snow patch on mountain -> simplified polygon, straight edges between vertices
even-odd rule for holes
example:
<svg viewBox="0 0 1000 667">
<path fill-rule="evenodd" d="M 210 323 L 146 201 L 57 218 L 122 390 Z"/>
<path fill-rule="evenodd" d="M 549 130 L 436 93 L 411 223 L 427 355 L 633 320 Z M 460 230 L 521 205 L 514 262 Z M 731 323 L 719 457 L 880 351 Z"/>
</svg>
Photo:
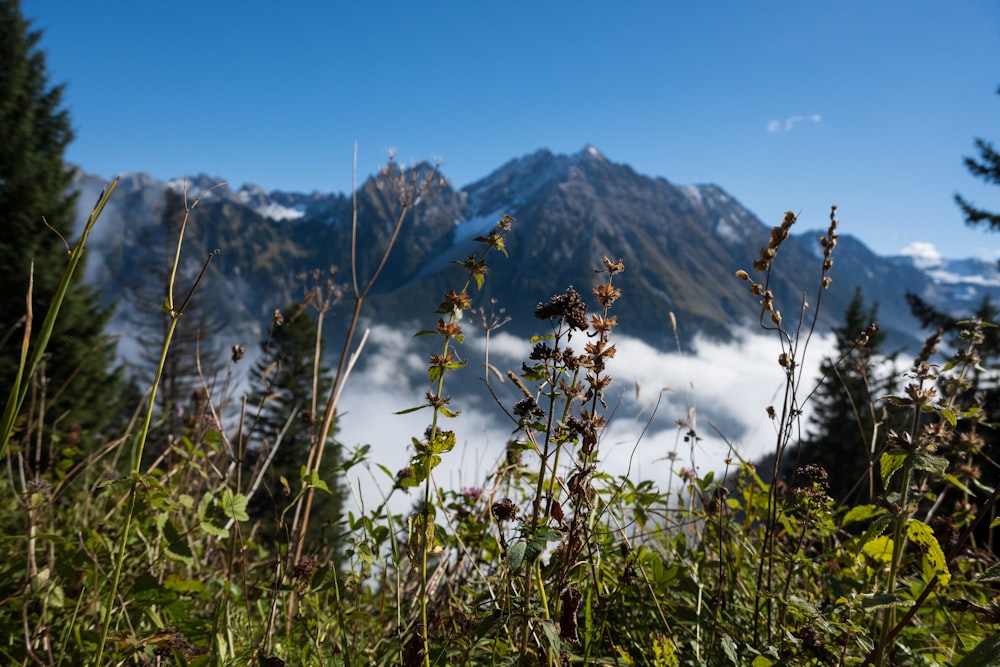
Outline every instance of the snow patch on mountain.
<svg viewBox="0 0 1000 667">
<path fill-rule="evenodd" d="M 694 185 L 679 185 L 681 186 L 676 186 L 695 206 L 701 208 L 703 205 L 702 194 L 700 189 Z"/>
<path fill-rule="evenodd" d="M 915 267 L 923 271 L 936 283 L 942 285 L 964 285 L 984 287 L 1000 287 L 1000 272 L 995 262 L 971 258 L 951 260 L 943 258 L 940 253 L 932 244 L 924 242 L 913 242 L 900 251 L 902 256 L 909 259 Z"/>
<path fill-rule="evenodd" d="M 458 244 L 472 239 L 481 236 L 485 237 L 488 233 L 494 229 L 497 223 L 501 219 L 502 211 L 497 211 L 486 215 L 480 215 L 457 223 L 454 229 L 453 236 L 453 244 Z"/>
</svg>

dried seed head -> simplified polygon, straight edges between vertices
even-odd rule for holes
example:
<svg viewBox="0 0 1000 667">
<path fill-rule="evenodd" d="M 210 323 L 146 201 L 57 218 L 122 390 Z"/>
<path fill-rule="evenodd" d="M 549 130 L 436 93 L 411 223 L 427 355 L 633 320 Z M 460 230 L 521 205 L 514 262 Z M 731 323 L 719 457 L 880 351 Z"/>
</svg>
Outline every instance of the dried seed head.
<svg viewBox="0 0 1000 667">
<path fill-rule="evenodd" d="M 621 290 L 612 286 L 611 284 L 606 283 L 597 286 L 593 291 L 595 297 L 596 297 L 600 306 L 607 309 L 621 294 Z"/>
<path fill-rule="evenodd" d="M 735 272 L 736 277 L 741 280 L 750 282 L 750 276 L 745 270 L 741 269 Z"/>
<path fill-rule="evenodd" d="M 602 260 L 605 268 L 604 270 L 611 275 L 624 271 L 624 266 L 622 260 L 620 259 L 613 263 L 606 255 Z M 594 272 L 602 272 L 599 268 Z"/>
<path fill-rule="evenodd" d="M 232 345 L 232 362 L 236 363 L 245 357 L 245 347 L 241 345 Z"/>
<path fill-rule="evenodd" d="M 585 331 L 589 325 L 587 319 L 587 307 L 580 295 L 570 286 L 565 293 L 553 296 L 549 301 L 544 304 L 539 303 L 534 312 L 535 317 L 542 320 L 559 321 L 564 321 L 574 330 Z"/>
<path fill-rule="evenodd" d="M 517 519 L 518 507 L 508 498 L 504 498 L 503 502 L 494 503 L 491 508 L 491 512 L 495 519 L 499 522 Z"/>
</svg>

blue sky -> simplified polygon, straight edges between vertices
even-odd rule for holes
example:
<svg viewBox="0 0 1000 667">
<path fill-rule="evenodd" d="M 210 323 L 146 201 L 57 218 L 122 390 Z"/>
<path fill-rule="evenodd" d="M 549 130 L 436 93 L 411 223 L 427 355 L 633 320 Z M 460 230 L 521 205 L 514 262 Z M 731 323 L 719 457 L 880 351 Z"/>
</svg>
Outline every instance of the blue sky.
<svg viewBox="0 0 1000 667">
<path fill-rule="evenodd" d="M 958 191 L 987 209 L 1000 210 L 1000 188 L 985 186 L 965 172 L 961 158 L 972 153 L 975 136 L 1000 142 L 1000 4 L 992 0 L 937 2 L 918 0 L 844 0 L 837 2 L 602 2 L 553 0 L 384 2 L 228 1 L 119 2 L 22 0 L 22 10 L 42 31 L 52 81 L 68 83 L 65 100 L 78 135 L 66 158 L 104 177 L 143 170 L 164 179 L 205 172 L 238 186 L 248 181 L 269 189 L 349 192 L 354 142 L 359 149 L 359 179 L 376 170 L 393 148 L 401 162 L 441 158 L 445 175 L 457 186 L 467 185 L 511 159 L 544 147 L 569 154 L 591 143 L 610 159 L 678 184 L 717 183 L 768 223 L 778 222 L 787 208 L 801 213 L 802 226 L 824 227 L 830 204 L 838 204 L 843 232 L 856 234 L 880 253 L 895 253 L 915 242 L 933 243 L 945 256 L 1000 256 L 1000 235 L 966 229 L 951 198 Z"/>
</svg>

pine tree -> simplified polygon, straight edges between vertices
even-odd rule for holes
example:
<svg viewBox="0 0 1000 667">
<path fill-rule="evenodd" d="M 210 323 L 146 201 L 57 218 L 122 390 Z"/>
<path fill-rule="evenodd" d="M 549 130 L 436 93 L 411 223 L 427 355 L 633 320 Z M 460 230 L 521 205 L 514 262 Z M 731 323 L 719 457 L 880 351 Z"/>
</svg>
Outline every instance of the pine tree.
<svg viewBox="0 0 1000 667">
<path fill-rule="evenodd" d="M 252 437 L 252 446 L 247 458 L 256 469 L 270 457 L 262 489 L 256 494 L 250 508 L 252 514 L 264 520 L 265 538 L 283 540 L 284 536 L 268 527 L 278 525 L 278 516 L 300 487 L 300 470 L 306 462 L 322 418 L 315 413 L 324 407 L 332 384 L 328 369 L 321 366 L 316 375 L 314 363 L 316 356 L 316 322 L 307 304 L 299 304 L 286 309 L 287 315 L 276 315 L 269 340 L 262 342 L 262 354 L 250 372 L 250 381 L 255 390 L 251 398 L 251 404 L 261 406 Z M 343 493 L 337 482 L 336 467 L 340 464 L 339 448 L 334 448 L 332 455 L 324 458 L 320 478 L 329 486 L 331 494 L 317 493 L 309 537 L 314 540 L 323 536 L 328 541 L 336 535 L 343 502 Z M 280 436 L 278 450 L 269 456 Z M 317 381 L 314 392 L 314 374 Z"/>
<path fill-rule="evenodd" d="M 822 381 L 813 400 L 812 428 L 809 437 L 800 444 L 799 465 L 814 464 L 822 465 L 828 471 L 831 497 L 842 501 L 853 493 L 862 492 L 861 499 L 867 499 L 870 491 L 879 492 L 876 460 L 884 440 L 885 427 L 880 428 L 874 451 L 872 440 L 877 415 L 876 400 L 890 391 L 894 381 L 894 374 L 884 368 L 890 360 L 881 351 L 885 334 L 868 328 L 876 321 L 877 305 L 866 307 L 859 287 L 846 310 L 842 326 L 835 328 L 836 346 L 834 354 L 823 361 L 820 368 Z"/>
<path fill-rule="evenodd" d="M 0 0 L 0 223 L 3 227 L 0 236 L 0 367 L 0 388 L 9 389 L 16 372 L 20 345 L 26 321 L 26 298 L 32 273 L 32 309 L 35 328 L 42 321 L 68 260 L 67 243 L 74 234 L 75 196 L 69 193 L 73 172 L 63 162 L 64 151 L 72 139 L 69 115 L 61 105 L 63 87 L 49 85 L 44 53 L 39 48 L 41 33 L 31 30 L 16 0 Z M 97 434 L 115 410 L 121 386 L 120 372 L 112 369 L 114 349 L 102 332 L 110 316 L 110 310 L 100 306 L 94 290 L 79 284 L 71 287 L 62 304 L 60 318 L 47 348 L 48 358 L 33 380 L 45 397 L 45 426 L 73 439 Z"/>
<path fill-rule="evenodd" d="M 994 149 L 992 144 L 978 137 L 975 141 L 975 145 L 979 154 L 979 159 L 967 157 L 963 161 L 967 169 L 975 176 L 992 185 L 1000 185 L 1000 155 Z M 988 211 L 977 207 L 957 193 L 954 199 L 962 212 L 966 224 L 970 226 L 977 226 L 985 222 L 991 231 L 1000 231 L 1000 214 Z M 1000 95 L 1000 87 L 996 92 Z"/>
</svg>

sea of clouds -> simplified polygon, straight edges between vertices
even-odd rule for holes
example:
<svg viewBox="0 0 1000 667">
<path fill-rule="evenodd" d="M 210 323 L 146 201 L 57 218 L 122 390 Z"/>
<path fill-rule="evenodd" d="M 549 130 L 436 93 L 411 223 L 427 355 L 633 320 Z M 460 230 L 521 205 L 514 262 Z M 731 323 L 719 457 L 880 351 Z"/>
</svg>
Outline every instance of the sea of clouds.
<svg viewBox="0 0 1000 667">
<path fill-rule="evenodd" d="M 777 334 L 747 332 L 732 342 L 720 342 L 698 337 L 689 348 L 666 352 L 640 340 L 622 336 L 613 338 L 618 352 L 607 367 L 614 380 L 606 392 L 608 425 L 599 444 L 602 470 L 613 475 L 627 475 L 634 481 L 649 479 L 664 490 L 681 468 L 695 469 L 699 474 L 724 471 L 728 461 L 756 460 L 773 451 L 776 441 L 776 423 L 767 416 L 768 405 L 780 411 L 785 389 L 785 374 L 777 359 L 782 351 Z M 393 481 L 376 463 L 394 472 L 406 466 L 413 451 L 410 439 L 422 436 L 431 416 L 428 409 L 401 415 L 396 412 L 424 403 L 428 385 L 426 373 L 429 340 L 383 326 L 372 327 L 363 355 L 367 361 L 350 376 L 340 403 L 338 439 L 348 451 L 359 445 L 370 445 L 369 464 L 355 467 L 348 476 L 354 496 L 369 507 L 380 502 Z M 480 390 L 454 394 L 451 407 L 462 410 L 461 415 L 440 425 L 455 432 L 458 444 L 435 471 L 433 480 L 441 487 L 455 489 L 479 486 L 503 457 L 514 426 L 480 381 Z M 489 337 L 489 362 L 502 375 L 508 368 L 517 373 L 530 352 L 532 343 L 500 331 Z M 814 336 L 801 363 L 802 397 L 813 390 L 822 359 L 834 349 L 832 336 Z M 483 363 L 484 337 L 468 336 L 459 353 L 480 358 L 459 372 L 481 378 L 486 376 Z M 510 383 L 491 373 L 491 387 L 509 409 L 520 397 Z M 397 493 L 392 502 L 403 510 L 413 500 Z M 808 424 L 809 408 L 806 404 L 802 424 Z M 684 439 L 692 427 L 698 439 Z"/>
</svg>

